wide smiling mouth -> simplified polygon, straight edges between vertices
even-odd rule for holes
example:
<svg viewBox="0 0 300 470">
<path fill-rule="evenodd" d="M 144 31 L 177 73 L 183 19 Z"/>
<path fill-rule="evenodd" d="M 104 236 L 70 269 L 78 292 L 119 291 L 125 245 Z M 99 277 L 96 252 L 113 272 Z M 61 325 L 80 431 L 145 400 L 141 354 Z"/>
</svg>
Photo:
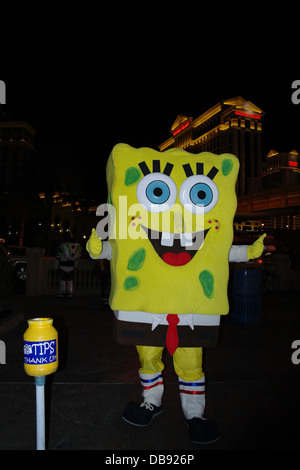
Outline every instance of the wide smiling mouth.
<svg viewBox="0 0 300 470">
<path fill-rule="evenodd" d="M 147 236 L 156 252 L 167 264 L 174 266 L 182 266 L 188 263 L 202 246 L 206 236 L 210 228 L 205 230 L 191 233 L 186 233 L 186 232 L 175 234 L 176 233 L 160 232 L 141 225 L 142 229 L 146 232 Z"/>
</svg>

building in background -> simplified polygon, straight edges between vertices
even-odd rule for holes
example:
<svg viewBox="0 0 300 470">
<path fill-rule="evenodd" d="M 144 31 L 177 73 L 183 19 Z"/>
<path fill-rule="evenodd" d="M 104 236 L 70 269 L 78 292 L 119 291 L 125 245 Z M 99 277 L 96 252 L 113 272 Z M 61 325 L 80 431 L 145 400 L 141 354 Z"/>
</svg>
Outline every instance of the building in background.
<svg viewBox="0 0 300 470">
<path fill-rule="evenodd" d="M 31 157 L 34 150 L 34 138 L 36 131 L 27 121 L 0 121 L 0 193 L 1 195 L 10 193 L 15 178 L 18 173 L 26 164 Z"/>
<path fill-rule="evenodd" d="M 272 189 L 282 187 L 292 187 L 300 185 L 300 156 L 297 150 L 293 150 L 289 152 L 279 152 L 275 150 L 271 150 L 266 156 L 266 158 L 262 165 L 262 189 Z"/>
<path fill-rule="evenodd" d="M 158 146 L 161 152 L 170 148 L 181 148 L 193 153 L 197 153 L 206 151 L 218 154 L 227 153 L 232 153 L 238 157 L 240 162 L 240 170 L 237 185 L 237 195 L 246 194 L 250 191 L 255 191 L 261 189 L 262 139 L 262 119 L 265 113 L 257 106 L 251 102 L 240 97 L 235 98 L 220 102 L 196 118 L 179 115 L 175 120 L 170 130 L 171 137 Z"/>
<path fill-rule="evenodd" d="M 219 102 L 196 118 L 181 115 L 177 116 L 170 130 L 171 136 L 158 147 L 162 151 L 172 148 L 180 148 L 192 153 L 199 153 L 205 151 L 211 152 L 216 154 L 231 153 L 237 156 L 240 162 L 240 169 L 236 188 L 238 199 L 238 204 L 235 221 L 236 231 L 254 231 L 284 229 L 300 229 L 300 161 L 298 151 L 294 150 L 285 153 L 272 150 L 264 157 L 262 153 L 262 123 L 265 113 L 255 104 L 239 96 L 228 100 Z"/>
<path fill-rule="evenodd" d="M 81 243 L 90 230 L 90 226 L 97 221 L 96 212 L 96 202 L 88 200 L 86 196 L 72 193 L 67 184 L 73 181 L 71 173 L 63 184 L 66 190 L 54 190 L 57 181 L 53 181 L 53 188 L 51 188 L 51 180 L 53 173 L 43 171 L 43 175 L 39 172 L 44 168 L 48 169 L 52 168 L 44 161 L 45 157 L 35 146 L 35 139 L 36 131 L 31 124 L 25 121 L 13 120 L 7 113 L 5 107 L 0 104 L 0 210 L 1 214 L 0 227 L 0 241 L 10 245 L 44 246 L 49 254 L 56 250 L 58 240 L 64 231 L 71 230 Z M 33 182 L 38 180 L 41 189 L 45 185 L 49 192 L 39 190 Z M 46 154 L 46 158 L 51 161 L 51 155 Z M 40 166 L 36 168 L 36 161 L 40 161 Z"/>
</svg>

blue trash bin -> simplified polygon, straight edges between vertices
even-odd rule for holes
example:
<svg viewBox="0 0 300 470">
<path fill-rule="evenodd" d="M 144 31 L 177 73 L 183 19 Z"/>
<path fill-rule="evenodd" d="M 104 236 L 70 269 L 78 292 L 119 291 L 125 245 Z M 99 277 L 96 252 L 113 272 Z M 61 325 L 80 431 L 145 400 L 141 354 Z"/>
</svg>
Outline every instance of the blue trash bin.
<svg viewBox="0 0 300 470">
<path fill-rule="evenodd" d="M 262 281 L 262 273 L 260 270 L 250 269 L 242 269 L 233 271 L 232 298 L 232 307 L 231 318 L 234 323 L 252 324 L 256 324 L 260 322 L 261 316 Z"/>
</svg>

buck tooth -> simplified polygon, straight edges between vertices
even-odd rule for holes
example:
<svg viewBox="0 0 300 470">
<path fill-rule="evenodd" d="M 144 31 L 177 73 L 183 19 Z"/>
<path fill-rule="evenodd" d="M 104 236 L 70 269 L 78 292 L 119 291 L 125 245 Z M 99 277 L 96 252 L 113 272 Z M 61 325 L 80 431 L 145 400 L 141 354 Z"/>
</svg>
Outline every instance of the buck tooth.
<svg viewBox="0 0 300 470">
<path fill-rule="evenodd" d="M 181 246 L 187 247 L 188 246 L 192 246 L 193 244 L 193 234 L 191 233 L 185 233 L 185 232 L 180 234 L 180 240 Z"/>
<path fill-rule="evenodd" d="M 174 233 L 172 233 L 162 232 L 161 241 L 161 245 L 166 246 L 173 246 L 174 238 Z"/>
</svg>

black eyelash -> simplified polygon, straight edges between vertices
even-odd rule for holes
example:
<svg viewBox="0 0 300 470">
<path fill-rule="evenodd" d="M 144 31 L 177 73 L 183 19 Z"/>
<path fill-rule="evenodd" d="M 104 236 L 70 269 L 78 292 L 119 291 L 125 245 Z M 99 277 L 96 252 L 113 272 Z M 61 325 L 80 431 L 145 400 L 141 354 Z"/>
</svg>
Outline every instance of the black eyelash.
<svg viewBox="0 0 300 470">
<path fill-rule="evenodd" d="M 145 161 L 143 161 L 138 164 L 144 176 L 151 173 Z M 164 174 L 168 176 L 170 176 L 171 173 L 174 165 L 168 162 L 168 164 L 167 162 L 165 168 L 163 171 Z M 153 160 L 153 173 L 157 172 L 161 172 L 160 167 L 160 160 Z"/>
<path fill-rule="evenodd" d="M 187 177 L 193 176 L 193 172 L 191 168 L 190 164 L 185 164 L 184 163 L 183 168 Z"/>
<path fill-rule="evenodd" d="M 151 173 L 145 161 L 138 164 L 144 176 Z M 194 174 L 192 170 L 191 165 L 188 163 L 183 165 L 183 168 L 187 177 L 193 176 Z M 163 171 L 164 175 L 170 176 L 174 165 L 168 162 L 165 167 Z M 219 170 L 215 167 L 214 165 L 206 176 L 212 180 L 213 180 Z M 203 175 L 203 162 L 196 162 L 196 169 L 197 175 Z M 153 173 L 161 171 L 160 166 L 160 160 L 153 160 Z"/>
<path fill-rule="evenodd" d="M 187 177 L 193 176 L 194 174 L 191 168 L 190 164 L 185 164 L 184 163 L 183 168 Z M 214 165 L 206 176 L 212 180 L 213 180 L 219 170 L 218 170 Z M 197 175 L 203 175 L 203 163 L 201 162 L 197 162 L 196 165 L 196 169 Z"/>
<path fill-rule="evenodd" d="M 144 175 L 145 177 L 146 175 L 151 173 L 146 163 L 144 162 L 146 161 L 143 161 L 138 164 L 141 170 Z"/>
<path fill-rule="evenodd" d="M 203 164 L 202 162 L 198 162 L 197 161 L 196 166 L 197 175 L 203 175 Z"/>
<path fill-rule="evenodd" d="M 160 172 L 160 160 L 153 160 L 153 173 L 156 172 Z"/>
<path fill-rule="evenodd" d="M 214 166 L 213 166 L 207 175 L 207 177 L 209 177 L 212 181 L 216 175 L 217 174 L 219 170 Z"/>
<path fill-rule="evenodd" d="M 174 165 L 168 162 L 165 167 L 164 171 L 163 172 L 165 175 L 170 176 L 171 173 Z"/>
</svg>

